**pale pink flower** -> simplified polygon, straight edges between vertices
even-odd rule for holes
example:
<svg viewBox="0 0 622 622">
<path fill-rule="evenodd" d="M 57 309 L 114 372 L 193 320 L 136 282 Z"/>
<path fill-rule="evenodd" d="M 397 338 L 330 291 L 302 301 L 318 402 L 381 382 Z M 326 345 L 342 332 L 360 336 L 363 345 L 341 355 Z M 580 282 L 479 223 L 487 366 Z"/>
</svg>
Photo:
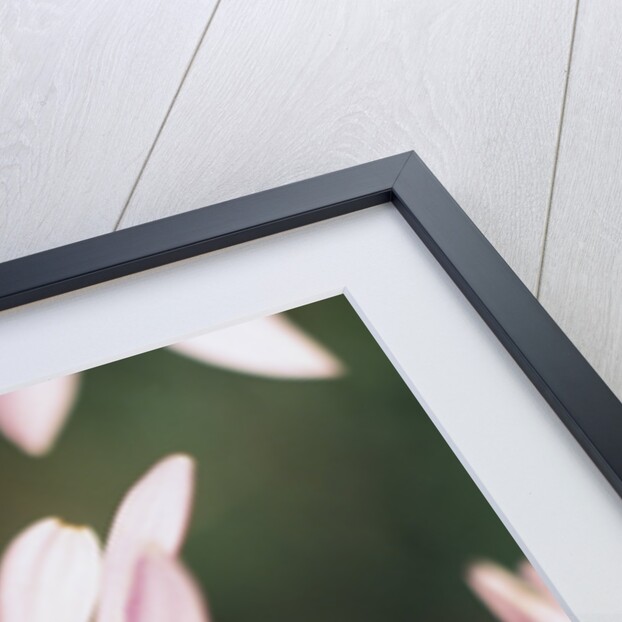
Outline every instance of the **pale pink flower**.
<svg viewBox="0 0 622 622">
<path fill-rule="evenodd" d="M 191 511 L 194 485 L 194 462 L 186 456 L 176 455 L 163 460 L 154 467 L 128 492 L 117 511 L 110 530 L 104 555 L 102 584 L 98 618 L 98 622 L 125 622 L 124 611 L 129 600 L 134 602 L 133 608 L 139 611 L 141 602 L 147 607 L 153 602 L 140 596 L 131 596 L 132 584 L 138 588 L 152 585 L 154 576 L 161 571 L 162 562 L 169 565 L 166 572 L 177 575 L 177 582 L 187 583 L 184 574 L 180 574 L 176 565 L 171 565 L 167 560 L 175 559 L 184 540 Z"/>
<path fill-rule="evenodd" d="M 283 314 L 262 318 L 218 331 L 173 345 L 171 349 L 194 360 L 238 372 L 279 379 L 306 379 L 313 380 L 334 378 L 345 372 L 342 363 L 326 349 L 294 325 Z M 51 449 L 76 400 L 79 383 L 79 375 L 71 375 L 37 384 L 0 396 L 0 431 L 29 455 L 42 455 Z"/>
<path fill-rule="evenodd" d="M 201 594 L 193 578 L 183 566 L 176 559 L 164 555 L 154 550 L 140 559 L 136 567 L 134 584 L 126 608 L 127 621 L 136 622 L 205 622 L 207 618 Z"/>
<path fill-rule="evenodd" d="M 90 618 L 98 593 L 100 570 L 100 553 L 98 539 L 91 529 L 66 526 L 56 519 L 50 518 L 37 522 L 15 538 L 4 555 L 0 569 L 0 621 L 5 622 L 84 622 Z"/>
<path fill-rule="evenodd" d="M 466 578 L 469 586 L 495 616 L 502 622 L 569 622 L 569 619 L 532 566 L 526 561 L 520 564 L 517 573 L 513 573 L 492 562 L 482 561 L 473 564 L 469 567 Z"/>
<path fill-rule="evenodd" d="M 208 615 L 201 595 L 193 579 L 177 557 L 184 538 L 191 510 L 193 491 L 193 461 L 184 455 L 173 455 L 159 462 L 131 488 L 118 509 L 102 557 L 96 535 L 90 529 L 70 527 L 55 519 L 46 519 L 35 524 L 17 536 L 4 555 L 0 569 L 0 621 L 7 622 L 123 622 L 208 622 Z"/>
<path fill-rule="evenodd" d="M 342 375 L 345 367 L 338 359 L 322 346 L 299 329 L 283 315 L 272 315 L 223 329 L 170 346 L 174 351 L 204 363 L 243 373 L 280 379 L 328 379 Z"/>
<path fill-rule="evenodd" d="M 79 376 L 69 375 L 40 383 L 0 396 L 0 431 L 24 451 L 31 455 L 41 455 L 47 452 L 54 443 L 75 402 L 79 385 Z"/>
</svg>

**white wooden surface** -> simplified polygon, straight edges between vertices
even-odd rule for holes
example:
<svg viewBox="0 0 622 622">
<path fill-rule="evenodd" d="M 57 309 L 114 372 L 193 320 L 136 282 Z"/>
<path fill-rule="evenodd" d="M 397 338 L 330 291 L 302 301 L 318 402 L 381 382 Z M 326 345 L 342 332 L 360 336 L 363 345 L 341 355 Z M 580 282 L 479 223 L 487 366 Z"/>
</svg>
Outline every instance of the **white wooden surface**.
<svg viewBox="0 0 622 622">
<path fill-rule="evenodd" d="M 0 261 L 113 230 L 210 17 L 216 0 L 138 0 L 108 1 L 93 0 L 36 2 L 21 0 L 1 0 L 0 5 Z"/>
<path fill-rule="evenodd" d="M 157 347 L 222 326 L 295 306 L 344 291 L 367 325 L 515 538 L 580 622 L 612 622 L 622 620 L 622 596 L 619 569 L 622 552 L 622 504 L 614 492 L 512 359 L 395 209 L 390 205 L 380 206 L 69 294 L 0 314 L 0 338 L 4 356 L 0 358 L 0 393 L 26 382 L 86 368 Z"/>
<path fill-rule="evenodd" d="M 223 0 L 122 220 L 123 227 L 414 148 L 509 261 L 531 288 L 537 279 L 574 11 L 573 0 L 514 2 L 505 1 L 403 0 L 295 0 L 285 3 L 280 0 Z"/>
<path fill-rule="evenodd" d="M 542 280 L 541 301 L 614 390 L 622 399 L 622 59 L 622 3 L 612 0 L 581 2 L 570 75 L 568 95 Z"/>
</svg>

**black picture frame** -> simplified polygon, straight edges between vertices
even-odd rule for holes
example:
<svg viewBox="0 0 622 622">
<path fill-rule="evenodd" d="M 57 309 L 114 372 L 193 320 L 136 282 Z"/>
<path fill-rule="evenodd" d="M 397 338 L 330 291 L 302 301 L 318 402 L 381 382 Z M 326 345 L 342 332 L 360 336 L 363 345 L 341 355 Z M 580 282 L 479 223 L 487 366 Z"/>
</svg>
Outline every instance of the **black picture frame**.
<svg viewBox="0 0 622 622">
<path fill-rule="evenodd" d="M 422 161 L 413 151 L 368 163 L 56 248 L 0 264 L 0 311 L 237 244 L 391 201 L 409 224 L 617 492 L 622 497 L 622 404 L 498 253 Z"/>
</svg>

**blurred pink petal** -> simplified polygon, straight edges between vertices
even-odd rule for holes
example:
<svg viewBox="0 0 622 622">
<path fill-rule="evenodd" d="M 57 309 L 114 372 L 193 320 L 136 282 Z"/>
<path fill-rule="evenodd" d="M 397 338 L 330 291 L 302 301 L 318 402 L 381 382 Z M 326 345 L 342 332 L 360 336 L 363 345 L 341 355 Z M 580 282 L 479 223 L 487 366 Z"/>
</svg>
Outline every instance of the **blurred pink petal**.
<svg viewBox="0 0 622 622">
<path fill-rule="evenodd" d="M 534 589 L 533 585 L 495 564 L 490 562 L 479 562 L 471 566 L 467 575 L 467 582 L 471 588 L 497 618 L 502 622 L 569 622 L 569 619 L 559 605 L 549 597 L 544 597 L 539 589 Z"/>
<path fill-rule="evenodd" d="M 200 592 L 191 576 L 178 560 L 152 550 L 138 560 L 124 620 L 128 622 L 205 622 L 209 620 Z"/>
<path fill-rule="evenodd" d="M 78 375 L 69 375 L 34 385 L 0 396 L 0 429 L 8 439 L 12 441 L 24 451 L 32 455 L 40 455 L 48 451 L 54 443 L 74 404 L 78 392 L 79 380 Z"/>
<path fill-rule="evenodd" d="M 557 601 L 535 569 L 527 560 L 523 560 L 518 566 L 519 574 L 528 584 L 544 598 L 550 602 L 556 604 Z"/>
<path fill-rule="evenodd" d="M 334 378 L 344 373 L 344 366 L 334 355 L 294 325 L 283 315 L 273 315 L 216 331 L 203 336 L 170 346 L 174 351 L 204 363 L 218 366 L 231 370 L 255 375 L 285 379 L 319 379 Z"/>
<path fill-rule="evenodd" d="M 17 536 L 10 545 L 4 556 L 0 570 L 0 621 L 5 622 L 87 622 L 92 614 L 98 592 L 100 571 L 100 553 L 98 541 L 94 533 L 89 528 L 77 528 L 64 525 L 56 519 L 46 519 L 36 523 Z"/>
<path fill-rule="evenodd" d="M 126 495 L 117 512 L 110 531 L 104 557 L 104 571 L 99 618 L 100 622 L 123 622 L 123 611 L 129 596 L 130 585 L 136 564 L 144 551 L 154 547 L 164 554 L 173 556 L 177 554 L 184 538 L 191 509 L 194 484 L 194 463 L 189 457 L 182 455 L 173 455 L 159 462 L 142 477 Z"/>
</svg>

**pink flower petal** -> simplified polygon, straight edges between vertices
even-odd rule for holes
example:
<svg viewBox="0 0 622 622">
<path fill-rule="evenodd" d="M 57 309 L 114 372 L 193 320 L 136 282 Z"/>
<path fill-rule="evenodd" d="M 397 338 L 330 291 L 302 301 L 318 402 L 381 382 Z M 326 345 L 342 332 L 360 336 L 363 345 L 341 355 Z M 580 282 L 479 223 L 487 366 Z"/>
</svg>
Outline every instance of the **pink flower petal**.
<svg viewBox="0 0 622 622">
<path fill-rule="evenodd" d="M 65 421 L 70 413 L 76 398 L 79 384 L 79 376 L 70 375 L 37 384 L 0 396 L 0 429 L 4 434 L 24 451 L 32 455 L 40 455 L 48 451 L 54 443 Z"/>
<path fill-rule="evenodd" d="M 497 618 L 502 622 L 570 622 L 568 618 L 559 605 L 544 597 L 523 580 L 498 565 L 488 562 L 481 562 L 471 565 L 467 575 L 467 582 L 471 588 Z"/>
<path fill-rule="evenodd" d="M 536 591 L 547 600 L 552 603 L 557 603 L 555 598 L 535 569 L 527 560 L 523 560 L 519 565 L 519 575 Z"/>
<path fill-rule="evenodd" d="M 5 622 L 88 622 L 94 609 L 99 585 L 100 567 L 100 551 L 97 537 L 90 529 L 66 526 L 56 519 L 46 519 L 36 523 L 17 536 L 10 545 L 4 556 L 0 570 L 0 621 Z"/>
<path fill-rule="evenodd" d="M 173 455 L 159 462 L 130 489 L 118 509 L 111 528 L 104 556 L 104 570 L 99 617 L 100 622 L 124 622 L 123 611 L 129 595 L 130 586 L 136 563 L 145 550 L 154 547 L 171 556 L 177 554 L 184 538 L 191 510 L 194 484 L 194 463 L 189 457 L 182 455 Z"/>
<path fill-rule="evenodd" d="M 235 371 L 261 376 L 284 379 L 319 379 L 334 378 L 344 373 L 344 366 L 335 356 L 289 321 L 284 315 L 275 315 L 262 318 L 210 333 L 203 336 L 176 344 L 170 347 L 176 352 L 202 362 Z"/>
<path fill-rule="evenodd" d="M 193 579 L 180 562 L 175 559 L 152 550 L 138 560 L 129 600 L 126 610 L 126 622 L 208 622 L 208 616 L 200 592 Z"/>
</svg>

